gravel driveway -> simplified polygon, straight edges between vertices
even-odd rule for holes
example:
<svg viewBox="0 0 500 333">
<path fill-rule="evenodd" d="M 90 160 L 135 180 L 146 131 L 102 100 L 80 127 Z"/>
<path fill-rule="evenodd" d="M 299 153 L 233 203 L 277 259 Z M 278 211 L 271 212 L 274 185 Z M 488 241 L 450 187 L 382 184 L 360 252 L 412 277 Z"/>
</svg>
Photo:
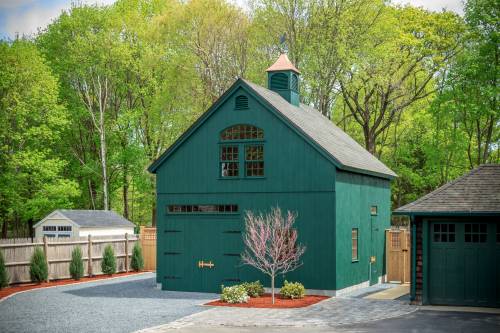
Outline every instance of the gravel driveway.
<svg viewBox="0 0 500 333">
<path fill-rule="evenodd" d="M 208 309 L 198 305 L 218 297 L 214 294 L 171 292 L 156 289 L 155 275 L 151 273 L 144 274 L 113 279 L 46 289 L 41 289 L 18 294 L 0 302 L 0 332 L 74 332 L 131 332 L 148 327 L 164 324 L 175 320 Z"/>
</svg>

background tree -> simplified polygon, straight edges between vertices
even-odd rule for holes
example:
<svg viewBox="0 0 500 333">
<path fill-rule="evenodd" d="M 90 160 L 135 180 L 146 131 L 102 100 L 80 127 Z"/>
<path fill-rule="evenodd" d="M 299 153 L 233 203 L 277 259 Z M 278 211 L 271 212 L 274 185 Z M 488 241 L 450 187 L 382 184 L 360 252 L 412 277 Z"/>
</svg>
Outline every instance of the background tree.
<svg viewBox="0 0 500 333">
<path fill-rule="evenodd" d="M 288 211 L 286 216 L 283 216 L 280 207 L 272 207 L 270 213 L 263 215 L 256 215 L 250 211 L 245 212 L 245 232 L 243 239 L 246 248 L 242 254 L 242 262 L 259 270 L 270 277 L 271 281 L 272 297 L 273 305 L 275 301 L 275 278 L 277 274 L 284 274 L 294 270 L 301 265 L 300 258 L 306 249 L 303 245 L 297 243 L 298 233 L 293 227 L 297 215 Z"/>
</svg>

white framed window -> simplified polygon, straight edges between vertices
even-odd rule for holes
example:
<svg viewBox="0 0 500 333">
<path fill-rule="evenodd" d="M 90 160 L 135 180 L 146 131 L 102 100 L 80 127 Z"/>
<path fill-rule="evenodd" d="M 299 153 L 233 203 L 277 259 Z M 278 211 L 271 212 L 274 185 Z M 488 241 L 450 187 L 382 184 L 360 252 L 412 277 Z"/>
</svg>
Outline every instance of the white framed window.
<svg viewBox="0 0 500 333">
<path fill-rule="evenodd" d="M 352 228 L 351 236 L 352 242 L 352 261 L 354 262 L 359 260 L 358 244 L 359 240 L 358 228 Z"/>
</svg>

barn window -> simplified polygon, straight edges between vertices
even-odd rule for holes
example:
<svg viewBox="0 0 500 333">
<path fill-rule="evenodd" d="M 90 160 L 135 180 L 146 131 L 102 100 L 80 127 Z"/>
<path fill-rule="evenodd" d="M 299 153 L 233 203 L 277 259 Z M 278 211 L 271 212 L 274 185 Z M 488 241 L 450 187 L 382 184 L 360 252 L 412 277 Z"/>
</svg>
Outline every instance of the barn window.
<svg viewBox="0 0 500 333">
<path fill-rule="evenodd" d="M 246 145 L 245 148 L 245 168 L 247 177 L 260 177 L 264 176 L 264 149 L 263 145 Z"/>
<path fill-rule="evenodd" d="M 352 228 L 352 261 L 357 261 L 359 260 L 358 247 L 358 228 Z"/>
<path fill-rule="evenodd" d="M 439 223 L 437 223 L 433 225 L 433 241 L 436 242 L 442 243 L 443 242 L 455 242 L 455 224 Z"/>
<path fill-rule="evenodd" d="M 167 208 L 168 213 L 183 213 L 188 214 L 211 213 L 238 213 L 238 205 L 233 204 L 223 205 L 222 204 L 218 205 L 214 204 L 200 205 L 194 204 L 196 205 L 168 205 Z"/>
<path fill-rule="evenodd" d="M 43 231 L 54 231 L 58 230 L 56 228 L 56 226 L 43 226 Z"/>
<path fill-rule="evenodd" d="M 72 229 L 72 227 L 70 226 L 58 226 L 58 231 L 71 231 Z"/>
<path fill-rule="evenodd" d="M 69 238 L 70 236 L 70 234 L 58 234 L 58 238 Z"/>
<path fill-rule="evenodd" d="M 250 125 L 240 124 L 242 125 L 237 125 L 227 128 L 221 132 L 220 137 L 222 141 L 235 140 L 256 140 L 260 139 L 260 140 L 264 138 L 264 134 L 263 130 L 257 127 Z"/>
<path fill-rule="evenodd" d="M 261 143 L 264 138 L 264 131 L 256 126 L 244 124 L 239 124 L 227 128 L 220 133 L 220 137 L 222 141 L 244 141 L 242 142 L 235 142 L 231 144 L 225 144 L 220 146 L 220 154 L 219 158 L 220 168 L 220 178 L 233 178 L 242 176 L 247 177 L 264 177 L 264 145 Z M 240 165 L 244 165 L 244 170 L 240 171 Z M 247 141 L 252 141 L 252 144 L 247 144 Z"/>
<path fill-rule="evenodd" d="M 271 91 L 276 89 L 279 90 L 283 90 L 288 89 L 288 78 L 286 74 L 282 73 L 278 73 L 273 75 L 272 74 L 270 86 Z"/>
<path fill-rule="evenodd" d="M 220 161 L 221 177 L 239 177 L 239 146 L 220 146 Z"/>
<path fill-rule="evenodd" d="M 371 206 L 370 209 L 370 213 L 372 216 L 376 216 L 378 213 L 378 207 L 376 206 Z"/>
<path fill-rule="evenodd" d="M 465 224 L 465 231 L 464 236 L 466 244 L 467 243 L 486 243 L 487 239 L 487 224 L 485 223 L 476 223 L 472 224 Z"/>
<path fill-rule="evenodd" d="M 241 110 L 248 109 L 248 97 L 243 95 L 240 95 L 235 98 L 235 110 Z"/>
</svg>

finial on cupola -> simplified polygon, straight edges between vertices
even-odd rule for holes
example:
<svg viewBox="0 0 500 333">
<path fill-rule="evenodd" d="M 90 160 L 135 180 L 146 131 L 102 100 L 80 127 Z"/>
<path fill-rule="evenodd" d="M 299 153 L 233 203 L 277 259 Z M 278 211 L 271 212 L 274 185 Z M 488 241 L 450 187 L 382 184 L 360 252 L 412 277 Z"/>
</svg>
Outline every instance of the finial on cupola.
<svg viewBox="0 0 500 333">
<path fill-rule="evenodd" d="M 279 94 L 290 103 L 296 106 L 299 106 L 299 78 L 300 72 L 289 59 L 286 53 L 282 52 L 276 62 L 266 70 L 268 73 L 268 88 L 273 91 L 277 92 Z M 280 37 L 280 43 L 284 45 L 285 36 Z"/>
</svg>

